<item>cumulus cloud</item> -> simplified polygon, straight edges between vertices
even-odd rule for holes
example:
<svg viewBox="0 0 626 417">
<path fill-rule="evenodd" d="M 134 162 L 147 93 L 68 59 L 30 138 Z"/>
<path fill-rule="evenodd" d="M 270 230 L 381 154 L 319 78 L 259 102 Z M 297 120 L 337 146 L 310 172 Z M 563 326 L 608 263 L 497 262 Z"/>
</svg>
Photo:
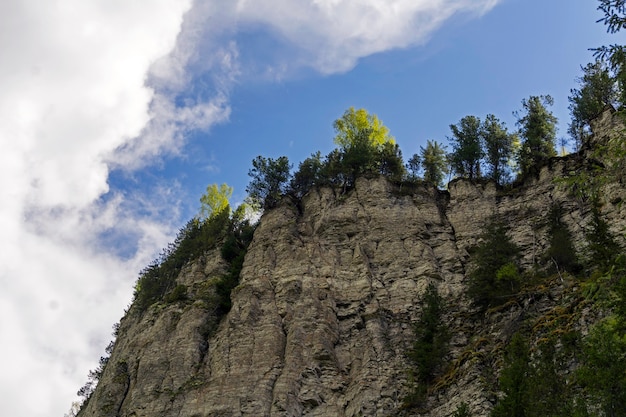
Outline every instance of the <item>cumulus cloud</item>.
<svg viewBox="0 0 626 417">
<path fill-rule="evenodd" d="M 323 74 L 345 72 L 354 67 L 360 58 L 379 52 L 422 44 L 447 18 L 460 13 L 481 15 L 495 6 L 499 0 L 243 0 L 228 2 L 196 0 L 184 20 L 174 48 L 167 54 L 152 64 L 147 75 L 147 83 L 155 92 L 150 105 L 150 121 L 144 126 L 140 135 L 122 145 L 113 155 L 111 162 L 122 167 L 137 169 L 151 159 L 147 155 L 157 156 L 164 151 L 176 154 L 189 130 L 206 129 L 215 124 L 228 120 L 231 111 L 228 98 L 232 89 L 240 82 L 255 78 L 282 79 L 304 68 L 311 68 Z M 257 33 L 274 39 L 275 47 L 273 51 L 259 51 L 249 50 L 237 40 L 240 33 Z"/>
<path fill-rule="evenodd" d="M 470 13 L 480 15 L 494 7 L 498 0 L 318 0 L 311 1 L 301 0 L 294 1 L 289 0 L 240 0 L 237 4 L 237 13 L 243 25 L 259 23 L 265 25 L 299 47 L 302 53 L 296 64 L 311 66 L 323 73 L 343 72 L 353 68 L 359 58 L 387 50 L 417 45 L 427 41 L 429 37 L 445 20 L 458 13 Z"/>
<path fill-rule="evenodd" d="M 150 106 L 156 91 L 145 83 L 146 74 L 151 64 L 172 50 L 190 2 L 155 0 L 147 7 L 139 2 L 67 0 L 56 2 L 10 0 L 0 3 L 0 137 L 2 148 L 0 155 L 0 226 L 3 232 L 3 243 L 0 255 L 0 326 L 4 342 L 0 347 L 0 359 L 3 371 L 0 380 L 4 414 L 15 416 L 38 416 L 61 415 L 68 409 L 73 396 L 110 337 L 108 329 L 120 316 L 130 297 L 137 270 L 153 256 L 156 245 L 162 245 L 172 230 L 163 218 L 139 215 L 127 197 L 109 190 L 110 154 L 139 135 L 150 120 Z M 132 259 L 122 259 L 110 250 L 104 250 L 97 237 L 110 230 L 120 230 L 137 240 Z"/>
<path fill-rule="evenodd" d="M 0 344 L 0 389 L 4 399 L 4 415 L 37 417 L 62 414 L 109 340 L 110 325 L 118 320 L 130 298 L 136 274 L 172 234 L 172 219 L 178 219 L 176 183 L 130 195 L 109 187 L 110 170 L 138 170 L 165 153 L 179 153 L 189 132 L 206 129 L 230 118 L 229 96 L 233 88 L 250 77 L 282 78 L 305 67 L 326 74 L 350 70 L 362 57 L 378 52 L 421 44 L 447 19 L 458 13 L 483 14 L 492 8 L 499 0 L 154 0 L 147 2 L 108 0 L 63 0 L 57 1 L 7 0 L 0 2 L 0 135 L 0 230 L 4 231 L 0 258 L 0 329 L 4 343 Z M 251 51 L 239 40 L 240 33 L 259 33 L 273 38 L 277 46 L 274 51 Z M 132 248 L 119 254 L 119 246 Z"/>
</svg>

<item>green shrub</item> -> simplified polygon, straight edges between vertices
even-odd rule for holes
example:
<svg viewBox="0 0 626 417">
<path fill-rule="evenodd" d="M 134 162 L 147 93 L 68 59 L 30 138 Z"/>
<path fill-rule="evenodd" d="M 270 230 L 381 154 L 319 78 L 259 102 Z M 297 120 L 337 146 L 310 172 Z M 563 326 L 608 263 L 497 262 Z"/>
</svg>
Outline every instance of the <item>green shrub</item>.
<svg viewBox="0 0 626 417">
<path fill-rule="evenodd" d="M 441 318 L 442 314 L 443 302 L 434 285 L 430 284 L 424 297 L 423 302 L 423 311 L 419 321 L 416 324 L 414 329 L 415 339 L 412 349 L 409 354 L 409 358 L 413 361 L 416 367 L 416 373 L 418 381 L 426 384 L 431 383 L 437 371 L 442 366 L 444 358 L 447 352 L 447 344 L 449 337 L 447 330 L 444 326 Z"/>
<path fill-rule="evenodd" d="M 229 230 L 230 226 L 229 210 L 222 210 L 221 212 L 203 221 L 192 219 L 180 230 L 174 242 L 162 251 L 161 255 L 146 268 L 142 270 L 135 286 L 135 299 L 134 304 L 140 313 L 145 311 L 148 307 L 157 302 L 165 299 L 166 295 L 176 288 L 176 280 L 183 266 L 192 260 L 197 258 L 208 250 L 216 247 L 219 241 L 223 241 Z M 172 296 L 177 302 L 182 294 L 182 289 L 178 289 Z"/>
<path fill-rule="evenodd" d="M 505 283 L 510 284 L 512 289 L 519 286 L 520 276 L 518 268 L 513 262 L 509 262 L 496 271 L 496 282 L 498 285 L 502 285 Z"/>
<path fill-rule="evenodd" d="M 254 231 L 254 226 L 247 221 L 234 222 L 231 228 L 231 232 L 225 240 L 221 248 L 221 254 L 223 259 L 230 264 L 227 273 L 216 283 L 216 290 L 218 297 L 217 313 L 220 317 L 229 312 L 232 305 L 230 296 L 232 291 L 239 283 L 240 275 L 248 247 L 252 240 Z"/>
<path fill-rule="evenodd" d="M 183 284 L 178 284 L 172 291 L 166 295 L 164 301 L 168 303 L 174 303 L 179 301 L 183 301 L 187 299 L 187 286 Z"/>
<path fill-rule="evenodd" d="M 575 404 L 574 394 L 565 377 L 568 364 L 562 353 L 558 352 L 552 340 L 543 341 L 531 356 L 528 340 L 518 332 L 512 338 L 505 352 L 505 363 L 499 379 L 500 389 L 504 392 L 504 396 L 496 405 L 492 411 L 491 417 L 506 417 L 510 416 L 529 417 L 567 417 L 580 415 Z"/>
<path fill-rule="evenodd" d="M 452 417 L 471 417 L 471 414 L 470 409 L 467 403 L 463 402 L 462 403 L 458 405 L 455 411 L 449 416 Z"/>
<path fill-rule="evenodd" d="M 530 417 L 534 416 L 541 417 L 545 416 L 556 417 L 569 417 L 575 415 L 573 395 L 565 377 L 567 364 L 563 354 L 556 349 L 554 341 L 547 341 L 540 344 L 533 356 L 533 365 L 530 372 L 528 388 L 529 401 L 527 403 L 526 415 Z"/>
</svg>

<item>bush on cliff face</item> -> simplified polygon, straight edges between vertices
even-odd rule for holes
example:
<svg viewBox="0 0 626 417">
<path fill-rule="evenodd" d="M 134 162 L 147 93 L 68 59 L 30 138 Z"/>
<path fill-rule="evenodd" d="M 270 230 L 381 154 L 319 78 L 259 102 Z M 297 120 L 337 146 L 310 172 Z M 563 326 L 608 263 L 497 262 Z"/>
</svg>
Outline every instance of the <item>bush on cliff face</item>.
<svg viewBox="0 0 626 417">
<path fill-rule="evenodd" d="M 518 333 L 511 339 L 504 358 L 505 362 L 499 378 L 499 388 L 505 393 L 493 410 L 492 417 L 509 416 L 538 417 L 600 416 L 613 417 L 624 416 L 626 408 L 626 363 L 623 359 L 626 355 L 626 262 L 623 256 L 617 256 L 614 261 L 605 266 L 604 274 L 596 283 L 602 294 L 591 309 L 600 309 L 608 316 L 592 327 L 586 337 L 576 332 L 564 333 L 560 327 L 550 334 L 530 334 L 528 339 Z"/>
<path fill-rule="evenodd" d="M 220 317 L 228 313 L 232 305 L 230 297 L 231 292 L 239 283 L 239 279 L 247 249 L 252 240 L 254 231 L 254 226 L 248 220 L 244 220 L 231 227 L 231 231 L 225 240 L 221 248 L 221 254 L 223 259 L 228 262 L 229 268 L 227 272 L 217 284 L 218 304 L 217 312 Z"/>
<path fill-rule="evenodd" d="M 471 412 L 467 403 L 461 402 L 457 407 L 454 412 L 449 416 L 451 417 L 471 417 Z"/>
<path fill-rule="evenodd" d="M 204 220 L 192 219 L 185 227 L 181 229 L 174 243 L 169 245 L 162 253 L 160 257 L 142 271 L 135 287 L 135 300 L 134 305 L 140 313 L 156 302 L 163 301 L 170 303 L 187 300 L 186 286 L 177 285 L 176 280 L 185 264 L 199 257 L 210 249 L 220 248 L 222 256 L 229 264 L 229 269 L 227 273 L 217 284 L 219 299 L 217 310 L 224 313 L 230 309 L 230 292 L 238 283 L 240 273 L 247 248 L 252 239 L 254 227 L 249 221 L 244 219 L 240 208 L 231 217 L 229 209 L 225 209 Z"/>
<path fill-rule="evenodd" d="M 141 312 L 145 311 L 149 306 L 162 299 L 176 287 L 176 279 L 182 268 L 186 263 L 198 257 L 207 250 L 215 247 L 225 236 L 229 221 L 229 210 L 223 210 L 218 214 L 203 221 L 192 219 L 180 230 L 174 242 L 164 249 L 160 256 L 141 272 L 135 287 L 135 306 Z"/>
<path fill-rule="evenodd" d="M 419 321 L 415 326 L 414 331 L 416 338 L 414 342 L 413 347 L 409 353 L 409 358 L 415 363 L 417 379 L 421 382 L 427 384 L 433 381 L 437 371 L 442 367 L 444 357 L 447 352 L 447 343 L 449 339 L 449 334 L 442 322 L 442 317 L 443 301 L 439 295 L 435 286 L 430 284 L 424 297 L 423 302 L 424 308 Z"/>
<path fill-rule="evenodd" d="M 512 338 L 506 350 L 505 359 L 506 365 L 502 371 L 500 377 L 500 388 L 504 392 L 504 396 L 497 404 L 492 411 L 491 417 L 525 417 L 529 402 L 529 392 L 530 388 L 529 383 L 531 369 L 529 364 L 530 356 L 528 344 L 524 337 L 517 332 Z"/>
</svg>

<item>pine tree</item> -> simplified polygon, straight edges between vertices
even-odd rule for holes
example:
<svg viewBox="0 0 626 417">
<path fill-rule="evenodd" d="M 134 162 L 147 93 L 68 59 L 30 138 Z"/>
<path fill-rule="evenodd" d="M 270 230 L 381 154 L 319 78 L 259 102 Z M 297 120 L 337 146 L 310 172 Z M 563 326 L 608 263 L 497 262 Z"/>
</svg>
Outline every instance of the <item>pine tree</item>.
<svg viewBox="0 0 626 417">
<path fill-rule="evenodd" d="M 450 155 L 453 170 L 457 175 L 471 179 L 480 178 L 480 162 L 483 156 L 483 150 L 481 136 L 481 123 L 479 118 L 474 116 L 465 116 L 457 125 L 450 125 L 453 137 L 448 139 L 453 143 L 453 151 Z"/>
<path fill-rule="evenodd" d="M 424 172 L 423 177 L 425 181 L 438 187 L 441 186 L 445 175 L 448 171 L 446 158 L 445 147 L 435 141 L 428 140 L 426 147 L 420 147 L 420 152 L 422 167 Z"/>
<path fill-rule="evenodd" d="M 548 95 L 544 96 L 530 96 L 528 100 L 522 100 L 523 114 L 516 112 L 517 122 L 519 129 L 519 133 L 523 141 L 518 154 L 518 164 L 523 176 L 530 174 L 538 174 L 540 166 L 546 162 L 550 157 L 556 156 L 555 146 L 556 136 L 556 128 L 557 118 L 547 108 L 553 104 L 553 100 L 551 96 Z"/>
<path fill-rule="evenodd" d="M 486 163 L 488 170 L 487 176 L 498 184 L 500 184 L 508 180 L 509 175 L 508 164 L 519 141 L 517 135 L 509 133 L 505 125 L 496 118 L 493 114 L 489 114 L 486 118 L 482 125 L 481 130 L 485 150 L 484 151 Z"/>
<path fill-rule="evenodd" d="M 506 350 L 505 359 L 506 366 L 502 371 L 499 380 L 501 389 L 504 393 L 504 396 L 492 410 L 491 417 L 529 417 L 527 412 L 529 396 L 529 378 L 531 370 L 529 364 L 530 355 L 527 343 L 523 336 L 517 332 L 512 338 Z"/>
<path fill-rule="evenodd" d="M 569 125 L 568 132 L 574 140 L 579 150 L 583 144 L 591 135 L 590 126 L 590 122 L 601 114 L 607 105 L 614 105 L 617 98 L 617 92 L 616 83 L 611 75 L 607 66 L 603 61 L 597 60 L 596 62 L 587 64 L 585 67 L 581 67 L 584 75 L 576 80 L 581 86 L 577 89 L 571 89 L 568 99 L 570 103 L 569 108 L 572 119 Z"/>
</svg>

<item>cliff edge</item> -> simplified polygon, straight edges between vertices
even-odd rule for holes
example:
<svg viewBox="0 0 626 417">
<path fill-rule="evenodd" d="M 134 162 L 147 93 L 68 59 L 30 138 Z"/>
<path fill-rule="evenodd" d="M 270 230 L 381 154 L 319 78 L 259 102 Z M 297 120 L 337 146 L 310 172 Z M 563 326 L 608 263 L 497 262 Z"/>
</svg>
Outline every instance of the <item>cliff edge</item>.
<svg viewBox="0 0 626 417">
<path fill-rule="evenodd" d="M 583 333 L 603 314 L 580 300 L 578 281 L 572 277 L 555 275 L 538 290 L 524 293 L 502 307 L 486 311 L 475 308 L 467 295 L 472 249 L 480 240 L 480 230 L 494 214 L 508 225 L 510 238 L 521 248 L 521 266 L 525 270 L 542 267 L 542 256 L 549 244 L 546 214 L 555 204 L 562 208 L 562 219 L 572 233 L 574 247 L 583 251 L 591 208 L 558 180 L 587 168 L 583 153 L 552 159 L 536 176 L 508 190 L 497 189 L 493 183 L 475 183 L 462 179 L 454 180 L 444 192 L 425 185 L 402 187 L 381 178 L 359 178 L 354 189 L 345 194 L 330 188 L 314 189 L 296 204 L 287 198 L 263 215 L 248 249 L 238 286 L 231 292 L 232 309 L 220 320 L 205 295 L 226 267 L 218 251 L 210 251 L 186 264 L 176 281 L 190 288 L 186 300 L 156 303 L 139 315 L 130 310 L 121 322 L 117 341 L 95 392 L 79 415 L 85 417 L 340 416 L 344 417 L 413 415 L 448 416 L 462 403 L 467 404 L 473 416 L 488 416 L 498 396 L 492 388 L 502 361 L 503 348 L 523 322 L 536 327 L 537 338 L 549 328 L 540 326 L 545 318 L 564 306 L 570 309 L 569 325 Z M 445 303 L 443 320 L 451 333 L 447 370 L 430 389 L 426 403 L 418 410 L 406 408 L 403 401 L 410 389 L 408 352 L 414 340 L 413 326 L 423 312 L 422 300 L 429 284 L 434 284 Z M 626 193 L 620 178 L 604 183 L 602 217 L 616 234 L 623 237 L 626 215 L 621 203 Z M 620 133 L 611 113 L 606 113 L 595 128 L 598 140 Z"/>
</svg>

